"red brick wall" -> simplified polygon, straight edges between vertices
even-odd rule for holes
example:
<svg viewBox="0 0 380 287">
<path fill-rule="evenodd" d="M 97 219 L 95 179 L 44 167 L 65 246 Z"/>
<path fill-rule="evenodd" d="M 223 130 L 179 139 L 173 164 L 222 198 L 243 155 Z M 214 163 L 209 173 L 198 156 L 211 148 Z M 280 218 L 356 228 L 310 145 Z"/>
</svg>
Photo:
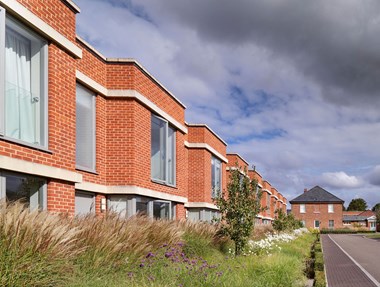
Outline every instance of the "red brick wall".
<svg viewBox="0 0 380 287">
<path fill-rule="evenodd" d="M 75 13 L 66 5 L 62 1 L 50 0 L 16 0 L 20 3 L 34 14 L 40 18 L 71 41 L 75 43 L 76 31 L 76 20 Z"/>
<path fill-rule="evenodd" d="M 235 154 L 227 154 L 228 163 L 227 166 L 232 168 L 236 167 L 236 163 L 238 164 L 238 168 L 239 166 L 243 172 L 246 168 L 247 171 L 249 167 L 247 163 L 239 156 Z"/>
<path fill-rule="evenodd" d="M 68 214 L 73 215 L 75 210 L 75 188 L 74 184 L 67 184 L 66 182 L 58 180 L 51 180 L 48 184 L 47 197 L 47 207 L 49 211 L 68 213 Z"/>
<path fill-rule="evenodd" d="M 188 142 L 193 143 L 203 143 L 207 144 L 213 148 L 218 152 L 225 157 L 226 157 L 226 145 L 207 128 L 208 127 L 202 126 L 188 126 Z"/>
<path fill-rule="evenodd" d="M 305 204 L 306 212 L 304 213 L 300 213 L 300 204 L 292 204 L 292 212 L 296 218 L 300 220 L 304 220 L 307 228 L 314 228 L 314 220 L 320 220 L 320 229 L 329 227 L 329 220 L 334 220 L 334 228 L 342 228 L 343 224 L 342 219 L 343 221 L 343 205 L 337 203 L 333 204 L 334 206 L 334 213 L 328 213 L 328 203 L 320 203 L 312 204 L 308 203 L 310 204 Z"/>
</svg>

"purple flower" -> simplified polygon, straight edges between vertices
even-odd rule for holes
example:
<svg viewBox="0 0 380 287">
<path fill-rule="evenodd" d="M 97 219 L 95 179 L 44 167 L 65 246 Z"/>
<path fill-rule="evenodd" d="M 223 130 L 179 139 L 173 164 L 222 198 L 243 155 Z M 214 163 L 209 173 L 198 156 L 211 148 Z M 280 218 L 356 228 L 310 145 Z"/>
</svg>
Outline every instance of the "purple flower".
<svg viewBox="0 0 380 287">
<path fill-rule="evenodd" d="M 173 254 L 170 252 L 166 252 L 165 255 L 166 258 L 170 258 Z"/>
<path fill-rule="evenodd" d="M 142 263 L 138 266 L 140 267 L 141 267 L 141 268 L 145 266 L 144 263 Z"/>
<path fill-rule="evenodd" d="M 146 256 L 146 258 L 154 257 L 154 254 L 151 252 L 149 252 Z"/>
</svg>

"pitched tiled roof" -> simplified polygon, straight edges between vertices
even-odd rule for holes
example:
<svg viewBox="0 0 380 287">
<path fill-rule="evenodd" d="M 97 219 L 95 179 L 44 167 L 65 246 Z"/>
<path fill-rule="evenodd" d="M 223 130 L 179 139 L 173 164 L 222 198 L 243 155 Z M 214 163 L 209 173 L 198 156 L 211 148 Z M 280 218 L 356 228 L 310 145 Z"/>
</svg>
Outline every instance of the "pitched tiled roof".
<svg viewBox="0 0 380 287">
<path fill-rule="evenodd" d="M 330 203 L 344 203 L 344 201 L 320 187 L 316 186 L 311 189 L 310 190 L 305 192 L 299 196 L 290 201 L 291 204 L 296 203 L 313 203 L 317 202 Z"/>
</svg>

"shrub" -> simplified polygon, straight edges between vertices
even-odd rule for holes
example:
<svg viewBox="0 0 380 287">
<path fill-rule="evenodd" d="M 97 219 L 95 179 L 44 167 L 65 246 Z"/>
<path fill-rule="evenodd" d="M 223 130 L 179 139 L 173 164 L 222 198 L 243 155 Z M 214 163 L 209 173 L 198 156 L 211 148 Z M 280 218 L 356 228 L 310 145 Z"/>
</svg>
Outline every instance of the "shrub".
<svg viewBox="0 0 380 287">
<path fill-rule="evenodd" d="M 320 252 L 316 252 L 315 255 L 315 271 L 323 271 L 324 269 L 324 265 L 323 254 Z"/>
<path fill-rule="evenodd" d="M 286 231 L 292 231 L 299 228 L 303 227 L 302 223 L 301 221 L 296 219 L 293 214 L 286 215 L 288 214 L 284 213 L 282 209 L 277 209 L 276 212 L 276 217 L 272 224 L 274 230 L 279 231 L 277 232 Z"/>
<path fill-rule="evenodd" d="M 326 282 L 325 275 L 324 271 L 316 271 L 315 274 L 315 281 L 314 286 L 317 287 L 326 287 Z"/>
</svg>

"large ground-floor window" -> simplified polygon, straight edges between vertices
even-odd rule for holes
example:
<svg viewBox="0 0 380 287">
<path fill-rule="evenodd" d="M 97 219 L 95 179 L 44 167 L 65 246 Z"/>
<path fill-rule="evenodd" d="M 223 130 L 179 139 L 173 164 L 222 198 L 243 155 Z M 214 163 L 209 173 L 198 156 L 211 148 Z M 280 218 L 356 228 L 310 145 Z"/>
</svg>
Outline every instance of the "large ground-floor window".
<svg viewBox="0 0 380 287">
<path fill-rule="evenodd" d="M 189 209 L 188 210 L 188 216 L 189 220 L 196 221 L 213 222 L 211 221 L 216 220 L 220 219 L 220 214 L 218 210 L 216 210 L 205 208 L 191 208 Z"/>
<path fill-rule="evenodd" d="M 176 209 L 176 203 L 169 201 L 161 200 L 147 197 L 130 195 L 109 195 L 108 198 L 108 210 L 118 213 L 122 217 L 130 217 L 134 215 L 145 215 L 145 216 L 157 219 L 175 219 Z"/>
<path fill-rule="evenodd" d="M 80 215 L 95 214 L 95 195 L 92 193 L 81 191 L 76 191 L 75 194 L 75 215 Z"/>
<path fill-rule="evenodd" d="M 19 201 L 23 203 L 32 210 L 39 209 L 46 209 L 47 205 L 47 191 L 46 180 L 41 178 L 17 173 L 5 172 L 0 171 L 0 199 L 5 199 L 9 202 Z"/>
</svg>

